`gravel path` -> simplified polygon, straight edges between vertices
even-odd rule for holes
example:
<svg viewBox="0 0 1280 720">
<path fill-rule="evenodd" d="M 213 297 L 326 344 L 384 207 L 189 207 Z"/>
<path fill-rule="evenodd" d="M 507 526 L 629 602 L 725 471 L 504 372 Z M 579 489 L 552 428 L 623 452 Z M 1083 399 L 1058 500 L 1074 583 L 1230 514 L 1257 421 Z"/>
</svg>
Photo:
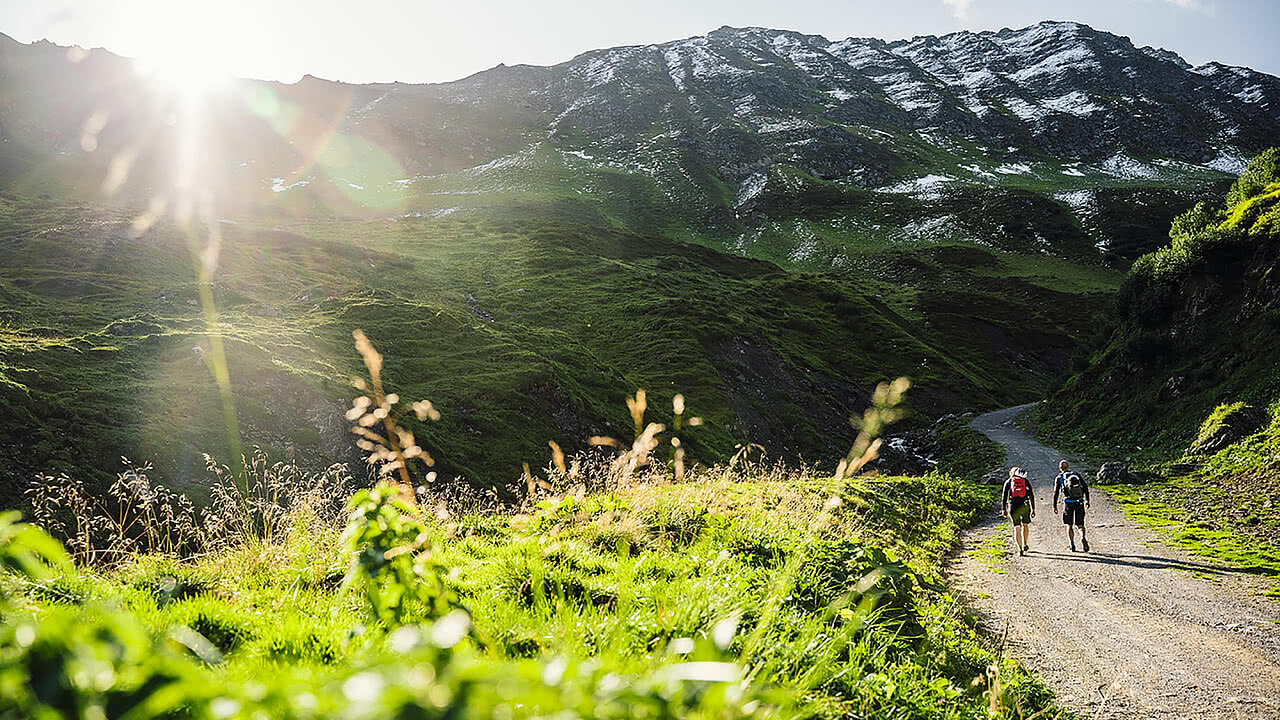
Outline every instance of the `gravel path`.
<svg viewBox="0 0 1280 720">
<path fill-rule="evenodd" d="M 1007 631 L 1006 652 L 1022 661 L 1057 693 L 1061 704 L 1084 717 L 1137 719 L 1192 718 L 1280 718 L 1280 603 L 1257 595 L 1278 579 L 1246 575 L 1162 545 L 1153 533 L 1126 518 L 1104 491 L 1094 488 L 1086 521 L 1092 553 L 1071 553 L 1060 515 L 1052 511 L 1053 478 L 1062 455 L 1013 426 L 1012 421 L 1028 405 L 979 416 L 971 425 L 1008 449 L 1008 463 L 1029 469 L 1037 503 L 1028 556 L 1018 557 L 1009 531 L 995 508 L 965 535 L 963 550 L 953 558 L 949 568 L 951 582 L 995 633 Z M 982 548 L 1003 547 L 1003 559 Z"/>
</svg>

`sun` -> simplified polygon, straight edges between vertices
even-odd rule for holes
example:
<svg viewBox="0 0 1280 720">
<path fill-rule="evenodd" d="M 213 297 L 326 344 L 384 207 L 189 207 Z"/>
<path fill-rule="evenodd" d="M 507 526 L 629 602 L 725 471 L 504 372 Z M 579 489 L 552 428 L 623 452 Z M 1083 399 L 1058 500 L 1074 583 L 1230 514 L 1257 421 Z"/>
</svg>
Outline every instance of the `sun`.
<svg viewBox="0 0 1280 720">
<path fill-rule="evenodd" d="M 161 47 L 135 59 L 134 64 L 136 73 L 155 90 L 171 96 L 184 104 L 198 103 L 226 88 L 233 79 L 218 56 L 193 46 L 175 47 Z"/>
<path fill-rule="evenodd" d="M 213 156 L 214 146 L 209 141 L 212 114 L 223 99 L 222 95 L 231 87 L 231 75 L 226 71 L 223 56 L 198 36 L 158 32 L 149 36 L 145 51 L 138 54 L 134 61 L 134 68 L 140 80 L 157 103 L 171 111 L 169 122 L 176 144 L 172 146 L 172 177 L 167 190 L 168 200 L 186 207 L 208 188 L 202 180 L 219 159 Z"/>
<path fill-rule="evenodd" d="M 144 3 L 145 12 L 133 18 L 131 27 L 135 40 L 135 68 L 139 76 L 151 84 L 152 88 L 187 103 L 204 100 L 230 83 L 228 47 L 233 47 L 230 8 L 224 3 L 198 3 L 178 1 Z"/>
</svg>

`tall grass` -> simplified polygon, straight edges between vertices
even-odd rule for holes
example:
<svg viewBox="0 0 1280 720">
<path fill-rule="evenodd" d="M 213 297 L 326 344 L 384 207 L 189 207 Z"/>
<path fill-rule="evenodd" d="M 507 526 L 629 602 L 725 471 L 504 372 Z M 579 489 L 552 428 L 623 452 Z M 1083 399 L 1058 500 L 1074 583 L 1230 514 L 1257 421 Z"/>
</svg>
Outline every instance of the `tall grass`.
<svg viewBox="0 0 1280 720">
<path fill-rule="evenodd" d="M 951 477 L 889 478 L 855 474 L 875 452 L 875 435 L 894 415 L 906 383 L 882 386 L 861 424 L 861 440 L 833 475 L 739 458 L 734 466 L 702 467 L 679 454 L 684 400 L 673 400 L 672 428 L 645 420 L 646 395 L 630 397 L 635 438 L 595 443 L 595 450 L 569 457 L 550 442 L 551 458 L 538 475 L 526 469 L 524 494 L 515 505 L 499 506 L 496 495 L 454 494 L 433 483 L 425 462 L 413 468 L 415 441 L 386 423 L 399 401 L 372 375 L 348 417 L 360 428 L 382 427 L 370 452 L 383 483 L 350 498 L 344 521 L 335 520 L 336 494 L 347 495 L 352 479 L 337 472 L 312 476 L 257 456 L 245 463 L 246 490 L 236 496 L 238 473 L 209 462 L 214 502 L 198 511 L 149 485 L 142 467 L 120 474 L 121 498 L 99 505 L 82 494 L 41 495 L 48 525 L 69 538 L 83 536 L 75 512 L 113 517 L 99 534 L 69 543 L 82 563 L 115 558 L 103 571 L 75 570 L 45 534 L 7 519 L 0 531 L 0 558 L 18 572 L 5 575 L 5 621 L 0 631 L 0 716 L 370 717 L 824 717 L 985 718 L 1050 708 L 1048 696 L 1017 665 L 991 652 L 939 585 L 940 557 L 990 498 L 984 489 Z M 423 490 L 406 493 L 405 477 Z"/>
<path fill-rule="evenodd" d="M 337 526 L 343 519 L 342 508 L 358 484 L 345 464 L 334 464 L 321 473 L 307 473 L 292 463 L 273 462 L 258 449 L 242 460 L 236 471 L 206 455 L 205 486 L 209 499 L 198 508 L 190 497 L 150 480 L 150 466 L 123 459 L 125 466 L 105 496 L 89 492 L 81 481 L 66 474 L 38 475 L 26 492 L 34 521 L 65 544 L 77 562 L 84 565 L 120 563 L 142 554 L 190 555 L 213 552 L 252 542 L 273 542 L 282 539 L 288 528 L 305 519 L 310 524 Z"/>
</svg>

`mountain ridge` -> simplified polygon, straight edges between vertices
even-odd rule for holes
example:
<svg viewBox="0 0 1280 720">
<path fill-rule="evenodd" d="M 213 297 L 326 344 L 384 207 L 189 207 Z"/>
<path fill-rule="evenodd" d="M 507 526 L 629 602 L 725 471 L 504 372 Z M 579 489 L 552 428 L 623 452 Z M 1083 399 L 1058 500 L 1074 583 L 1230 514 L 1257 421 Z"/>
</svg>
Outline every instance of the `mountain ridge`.
<svg viewBox="0 0 1280 720">
<path fill-rule="evenodd" d="M 1074 23 L 1053 22 L 1012 30 L 956 33 L 889 42 L 727 26 L 703 35 L 663 43 L 592 50 L 553 66 L 498 66 L 449 83 L 355 85 L 306 76 L 294 84 L 240 80 L 215 98 L 210 132 L 223 148 L 199 175 L 228 218 L 239 214 L 364 216 L 470 212 L 504 194 L 574 206 L 573 213 L 608 227 L 665 231 L 726 251 L 800 268 L 840 268 L 867 244 L 912 242 L 922 229 L 968 241 L 995 242 L 1002 247 L 1123 263 L 1159 245 L 1172 215 L 1197 200 L 1217 195 L 1250 154 L 1280 133 L 1280 120 L 1260 112 L 1280 99 L 1280 79 L 1208 63 L 1195 72 L 1179 57 L 1136 49 L 1130 40 Z M 110 176 L 110 156 L 134 156 L 131 175 L 113 190 L 116 204 L 146 208 L 169 180 L 178 130 L 165 127 L 166 101 L 113 55 L 95 52 L 76 65 L 53 52 L 12 44 L 8 100 L 0 105 L 0 132 L 31 187 L 89 193 L 84 178 Z M 84 150 L 87 118 L 108 117 L 93 142 L 97 155 Z M 123 108 L 100 98 L 106 86 L 137 98 Z M 934 201 L 949 198 L 959 212 L 938 212 Z M 995 217 L 972 207 L 1022 209 Z M 1109 212 L 1118 197 L 1126 216 Z"/>
</svg>

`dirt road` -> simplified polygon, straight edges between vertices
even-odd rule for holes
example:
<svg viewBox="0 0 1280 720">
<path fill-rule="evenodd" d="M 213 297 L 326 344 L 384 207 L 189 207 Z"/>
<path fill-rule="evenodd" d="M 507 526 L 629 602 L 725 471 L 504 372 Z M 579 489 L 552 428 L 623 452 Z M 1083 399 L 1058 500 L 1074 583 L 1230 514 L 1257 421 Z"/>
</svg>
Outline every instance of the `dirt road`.
<svg viewBox="0 0 1280 720">
<path fill-rule="evenodd" d="M 1238 573 L 1162 545 L 1154 534 L 1126 518 L 1105 492 L 1094 488 L 1086 521 L 1092 553 L 1070 552 L 1061 516 L 1051 509 L 1057 463 L 1064 456 L 1011 425 L 1022 406 L 980 416 L 971 425 L 1008 449 L 1008 463 L 1029 469 L 1037 503 L 1028 556 L 1018 557 L 1005 521 L 995 509 L 967 534 L 949 569 L 951 581 L 996 633 L 1008 628 L 1006 651 L 1026 664 L 1056 692 L 1062 704 L 1085 718 L 1280 718 L 1280 603 L 1256 594 L 1280 580 Z"/>
</svg>

